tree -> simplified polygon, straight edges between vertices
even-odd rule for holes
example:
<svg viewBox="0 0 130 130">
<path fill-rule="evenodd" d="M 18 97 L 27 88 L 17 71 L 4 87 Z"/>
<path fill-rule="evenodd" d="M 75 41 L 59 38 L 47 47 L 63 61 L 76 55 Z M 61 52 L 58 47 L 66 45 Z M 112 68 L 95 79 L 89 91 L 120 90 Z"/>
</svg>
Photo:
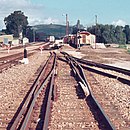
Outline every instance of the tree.
<svg viewBox="0 0 130 130">
<path fill-rule="evenodd" d="M 14 12 L 9 15 L 9 16 L 4 18 L 4 20 L 6 27 L 6 33 L 9 34 L 14 34 L 14 37 L 19 37 L 21 32 L 22 33 L 23 33 L 24 36 L 26 33 L 26 31 L 25 31 L 27 27 L 28 23 L 27 18 L 24 14 L 23 12 L 19 11 L 14 11 Z"/>
<path fill-rule="evenodd" d="M 93 26 L 86 29 L 91 33 L 96 35 L 96 42 L 111 43 L 120 43 L 118 44 L 125 43 L 126 41 L 126 36 L 127 35 L 123 32 L 126 32 L 126 30 L 123 31 L 123 27 L 121 26 L 108 25 L 108 24 L 106 25 L 98 24 L 95 26 Z"/>
<path fill-rule="evenodd" d="M 129 25 L 125 25 L 123 32 L 125 33 L 126 37 L 126 43 L 129 43 L 130 39 L 130 29 Z"/>
<path fill-rule="evenodd" d="M 124 32 L 123 31 L 123 27 L 121 26 L 116 26 L 115 31 L 115 36 L 119 44 L 126 43 L 126 37 Z"/>
</svg>

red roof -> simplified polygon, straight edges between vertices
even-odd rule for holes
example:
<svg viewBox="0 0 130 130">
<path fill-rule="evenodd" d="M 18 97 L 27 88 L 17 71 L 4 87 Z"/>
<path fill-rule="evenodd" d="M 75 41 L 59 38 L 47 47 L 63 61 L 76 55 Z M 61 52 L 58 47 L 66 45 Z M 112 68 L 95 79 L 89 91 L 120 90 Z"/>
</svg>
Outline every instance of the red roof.
<svg viewBox="0 0 130 130">
<path fill-rule="evenodd" d="M 92 34 L 86 31 L 82 31 L 81 33 L 80 31 L 80 34 L 84 34 L 88 35 Z"/>
</svg>

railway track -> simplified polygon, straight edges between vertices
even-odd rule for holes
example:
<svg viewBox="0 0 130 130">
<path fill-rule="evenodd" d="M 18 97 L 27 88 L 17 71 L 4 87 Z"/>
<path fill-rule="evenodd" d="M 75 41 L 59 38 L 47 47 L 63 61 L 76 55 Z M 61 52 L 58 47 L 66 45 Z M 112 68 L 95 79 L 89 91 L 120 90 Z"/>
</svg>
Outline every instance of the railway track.
<svg viewBox="0 0 130 130">
<path fill-rule="evenodd" d="M 84 73 L 83 69 L 77 61 L 69 55 L 67 53 L 61 52 L 66 58 L 70 65 L 76 79 L 84 92 L 84 93 L 86 96 L 86 101 L 95 117 L 95 118 L 98 122 L 99 124 L 99 128 L 107 130 L 114 130 L 115 128 L 111 122 L 110 121 L 106 114 L 98 102 L 93 94 L 93 93 L 89 84 Z"/>
<path fill-rule="evenodd" d="M 14 117 L 13 122 L 12 124 L 8 126 L 8 129 L 14 130 L 17 129 L 22 129 L 20 130 L 29 129 L 46 129 L 49 119 L 48 121 L 49 117 L 51 104 L 52 99 L 54 99 L 54 95 L 56 95 L 53 93 L 54 87 L 54 81 L 56 65 L 56 54 L 54 53 L 50 55 L 50 56 L 46 63 L 41 70 L 37 78 L 34 82 L 30 91 L 26 97 L 27 98 L 23 101 L 21 109 L 20 108 Z"/>
<path fill-rule="evenodd" d="M 121 82 L 125 84 L 130 85 L 130 79 L 129 81 L 130 77 L 130 70 L 128 70 L 117 67 L 107 65 L 94 62 L 86 60 L 80 59 L 75 57 L 71 57 L 73 58 L 78 62 L 79 62 L 82 67 L 87 70 L 91 72 L 93 72 L 104 76 L 108 76 L 107 77 L 116 79 Z M 64 54 L 65 54 L 69 55 L 68 54 L 64 52 Z"/>
<path fill-rule="evenodd" d="M 1 72 L 8 69 L 9 68 L 10 68 L 15 65 L 19 64 L 19 60 L 23 59 L 24 55 L 23 52 L 19 52 L 21 53 L 15 53 L 17 54 L 10 55 L 3 57 L 0 58 L 0 72 Z M 42 49 L 44 49 L 48 48 L 48 47 L 50 43 L 43 43 L 45 44 L 41 43 L 40 43 L 40 47 L 41 45 Z M 34 54 L 36 50 L 37 50 L 41 49 L 37 47 L 36 49 L 32 49 L 28 54 L 28 56 L 30 56 Z M 12 49 L 19 49 L 24 47 L 22 46 L 18 46 L 18 47 Z M 32 45 L 27 45 L 28 47 Z M 34 46 L 39 46 L 39 44 L 37 45 Z"/>
<path fill-rule="evenodd" d="M 94 61 L 85 60 L 74 57 L 72 58 L 74 58 L 79 62 L 86 65 L 90 66 L 94 66 L 100 68 L 102 68 L 108 70 L 112 70 L 123 74 L 128 75 L 130 76 L 130 70 L 125 69 L 117 67 L 112 66 L 99 63 L 93 62 Z"/>
<path fill-rule="evenodd" d="M 120 68 L 116 68 L 115 72 L 112 67 L 112 70 L 108 70 L 109 65 L 108 67 L 107 65 L 107 69 L 105 69 L 93 66 L 86 65 L 85 63 L 83 64 L 81 60 L 78 61 L 80 64 L 84 69 L 85 74 L 92 88 L 94 94 L 96 98 L 99 102 L 111 120 L 114 125 L 115 125 L 117 129 L 128 129 L 129 127 L 129 88 L 130 82 L 128 72 L 129 74 L 129 69 L 128 71 L 124 69 L 123 68 L 123 72 L 121 68 L 121 72 L 116 72 L 116 70 L 120 71 Z M 61 59 L 61 60 L 66 62 L 66 60 L 62 58 L 58 58 Z M 76 62 L 78 58 L 70 57 L 76 59 Z M 67 53 L 63 53 L 63 54 L 68 55 Z M 111 69 L 111 66 L 110 67 Z"/>
<path fill-rule="evenodd" d="M 23 53 L 19 53 L 11 55 L 4 57 L 0 58 L 0 72 L 4 72 L 3 71 L 8 69 L 9 68 L 10 68 L 15 65 L 19 64 L 19 59 L 20 61 L 23 57 Z M 34 54 L 34 52 L 31 52 L 27 55 L 30 56 Z"/>
<path fill-rule="evenodd" d="M 20 129 L 22 130 L 27 129 L 43 129 L 45 130 L 49 128 L 51 130 L 59 128 L 59 129 L 64 127 L 66 129 L 75 128 L 75 125 L 76 126 L 78 130 L 80 130 L 79 127 L 83 129 L 91 129 L 91 128 L 95 130 L 101 129 L 102 130 L 111 130 L 115 129 L 113 125 L 109 119 L 106 115 L 104 111 L 95 98 L 90 87 L 88 82 L 87 81 L 84 73 L 82 67 L 87 70 L 91 71 L 94 69 L 99 73 L 98 71 L 103 71 L 97 69 L 93 67 L 88 68 L 88 65 L 84 64 L 78 63 L 73 57 L 69 56 L 65 53 L 62 53 L 65 55 L 66 59 L 58 58 L 62 60 L 69 63 L 71 67 L 73 73 L 72 74 L 76 80 L 77 81 L 71 82 L 74 80 L 71 78 L 69 78 L 69 73 L 65 74 L 59 78 L 62 81 L 61 86 L 64 90 L 63 95 L 64 100 L 58 104 L 64 104 L 64 107 L 57 106 L 58 112 L 54 114 L 58 113 L 62 115 L 61 120 L 54 120 L 55 124 L 48 123 L 50 122 L 50 114 L 52 106 L 52 102 L 55 98 L 54 78 L 55 76 L 55 65 L 52 63 L 56 63 L 55 59 L 56 55 L 54 53 L 54 57 L 50 56 L 46 63 L 40 71 L 37 78 L 33 84 L 32 87 L 26 97 L 21 106 L 8 125 L 8 129 L 13 129 L 11 130 Z M 76 88 L 76 93 L 79 99 L 85 99 L 86 103 L 87 104 L 84 104 L 83 100 L 78 100 L 73 97 L 75 90 L 76 83 L 78 83 L 78 87 Z M 62 121 L 66 121 L 64 120 L 68 120 L 62 124 L 60 124 L 64 126 L 57 126 L 58 122 Z M 65 114 L 66 108 L 70 107 L 70 112 L 66 112 L 70 115 Z M 116 79 L 122 78 L 118 76 L 116 77 L 112 75 L 112 77 Z M 103 75 L 107 75 L 109 78 L 112 74 L 104 74 L 100 73 Z M 66 66 L 62 66 L 64 67 L 64 71 L 67 71 Z M 52 114 L 51 120 L 55 119 Z M 73 86 L 74 87 L 69 89 L 67 88 L 71 86 Z M 74 118 L 75 123 L 72 122 L 73 118 Z M 91 112 L 87 112 L 90 108 Z M 123 83 L 127 83 L 130 81 L 127 81 Z M 71 106 L 69 106 L 70 101 L 71 102 Z M 52 124 L 56 126 L 51 127 Z M 86 105 L 88 107 L 82 107 Z M 82 114 L 82 110 L 83 112 L 85 114 Z M 59 93 L 63 93 L 61 92 L 59 91 Z M 76 108 L 75 104 L 77 104 Z M 126 78 L 122 79 L 123 80 Z M 60 109 L 62 108 L 63 110 Z M 88 108 L 87 110 L 85 109 Z M 12 113 L 7 113 L 10 114 Z"/>
<path fill-rule="evenodd" d="M 74 79 L 70 66 L 65 62 L 60 61 L 62 60 L 58 60 L 58 65 L 57 70 L 58 68 L 58 74 L 55 80 L 55 84 L 57 87 L 57 100 L 53 102 L 53 106 L 51 114 L 50 124 L 48 129 L 51 130 L 62 130 L 60 129 L 67 130 L 73 130 L 71 129 L 79 130 L 88 129 L 95 130 L 99 130 L 97 121 L 95 121 L 95 120 L 89 109 L 88 105 L 86 105 L 85 96 L 83 93 L 83 91 L 80 86 L 79 88 L 77 81 Z"/>
<path fill-rule="evenodd" d="M 118 80 L 114 78 L 110 78 L 106 76 L 90 71 L 89 71 L 86 69 L 84 69 L 85 74 L 90 85 L 92 89 L 93 93 L 95 97 L 99 102 L 101 106 L 107 114 L 111 121 L 113 123 L 117 130 L 126 130 L 130 128 L 129 121 L 130 116 L 129 115 L 129 85 L 124 83 L 123 81 L 123 83 Z"/>
</svg>

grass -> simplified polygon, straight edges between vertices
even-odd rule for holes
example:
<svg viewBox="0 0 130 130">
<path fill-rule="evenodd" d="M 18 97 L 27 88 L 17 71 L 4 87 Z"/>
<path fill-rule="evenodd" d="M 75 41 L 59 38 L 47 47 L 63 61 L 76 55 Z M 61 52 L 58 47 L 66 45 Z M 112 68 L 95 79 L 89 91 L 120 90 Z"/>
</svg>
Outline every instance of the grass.
<svg viewBox="0 0 130 130">
<path fill-rule="evenodd" d="M 127 54 L 128 52 L 130 55 L 130 48 L 127 48 L 129 47 L 125 44 L 119 44 L 118 48 L 128 49 L 127 50 Z"/>
<path fill-rule="evenodd" d="M 129 49 L 127 51 L 130 55 L 130 49 Z"/>
<path fill-rule="evenodd" d="M 125 44 L 119 44 L 118 48 L 120 48 L 127 49 L 127 45 Z"/>
</svg>

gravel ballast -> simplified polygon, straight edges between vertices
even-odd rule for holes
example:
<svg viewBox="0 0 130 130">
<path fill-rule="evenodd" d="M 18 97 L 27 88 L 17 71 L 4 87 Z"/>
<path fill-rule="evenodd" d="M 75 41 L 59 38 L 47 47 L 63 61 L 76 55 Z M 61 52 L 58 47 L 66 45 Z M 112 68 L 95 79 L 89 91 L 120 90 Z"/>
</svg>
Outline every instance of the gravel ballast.
<svg viewBox="0 0 130 130">
<path fill-rule="evenodd" d="M 29 57 L 29 64 L 20 64 L 12 67 L 7 70 L 6 70 L 1 73 L 0 74 L 0 110 L 0 127 L 3 126 L 3 121 L 4 123 L 6 119 L 7 121 L 8 122 L 9 122 L 17 110 L 20 104 L 23 100 L 31 86 L 30 84 L 29 86 L 29 80 L 32 79 L 32 78 L 37 71 L 41 64 L 44 63 L 49 55 L 49 52 L 45 52 L 42 54 L 41 55 L 39 51 L 37 54 L 36 52 L 33 56 Z M 3 114 L 6 113 L 10 113 L 12 110 L 12 115 L 9 119 L 7 114 Z"/>
</svg>

